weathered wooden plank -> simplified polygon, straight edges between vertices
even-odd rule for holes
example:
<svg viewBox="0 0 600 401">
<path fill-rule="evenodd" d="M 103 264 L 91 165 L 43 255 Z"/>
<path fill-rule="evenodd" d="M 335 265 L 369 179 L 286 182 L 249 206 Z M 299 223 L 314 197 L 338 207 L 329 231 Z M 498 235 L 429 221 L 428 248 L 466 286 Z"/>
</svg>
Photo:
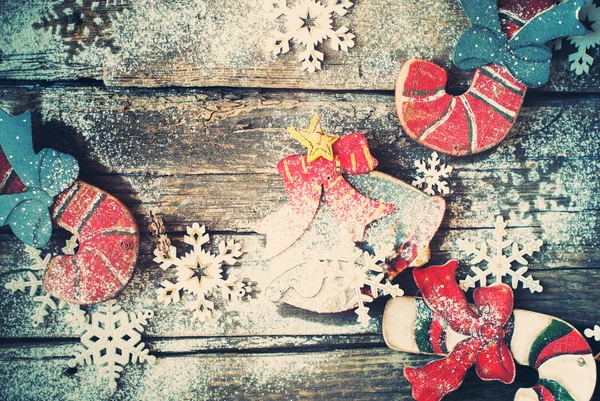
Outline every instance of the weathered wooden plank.
<svg viewBox="0 0 600 401">
<path fill-rule="evenodd" d="M 335 89 L 393 89 L 397 73 L 405 60 L 416 57 L 430 59 L 448 68 L 455 43 L 460 35 L 468 26 L 468 22 L 457 0 L 397 1 L 384 0 L 357 2 L 344 17 L 335 16 L 334 27 L 348 26 L 356 36 L 356 46 L 347 53 L 334 52 L 325 44 L 319 47 L 326 54 L 323 71 L 311 74 L 301 70 L 297 58 L 302 46 L 294 45 L 290 54 L 274 57 L 265 45 L 270 31 L 285 28 L 285 17 L 274 22 L 266 10 L 264 1 L 206 0 L 199 1 L 157 0 L 114 0 L 94 2 L 35 0 L 17 2 L 3 1 L 0 10 L 0 47 L 2 54 L 0 65 L 0 79 L 35 80 L 75 80 L 81 78 L 103 80 L 107 85 L 155 87 L 168 86 L 212 86 Z M 554 64 L 550 85 L 544 89 L 552 91 L 597 91 L 599 70 L 595 63 L 589 75 L 575 76 L 565 59 Z M 451 70 L 453 88 L 466 88 L 472 73 Z"/>
<path fill-rule="evenodd" d="M 164 279 L 175 280 L 174 269 L 163 271 L 153 260 L 152 245 L 146 238 L 142 242 L 140 259 L 132 281 L 118 298 L 126 310 L 147 309 L 155 310 L 155 317 L 151 319 L 145 333 L 152 337 L 192 337 L 255 336 L 333 336 L 363 334 L 376 335 L 380 332 L 380 320 L 386 299 L 381 298 L 371 305 L 372 324 L 366 329 L 360 326 L 353 311 L 336 314 L 317 314 L 270 301 L 265 295 L 265 290 L 272 279 L 268 264 L 261 260 L 262 240 L 257 235 L 215 235 L 213 245 L 224 239 L 232 238 L 241 243 L 246 252 L 239 266 L 226 269 L 226 273 L 248 278 L 257 283 L 258 292 L 252 299 L 239 303 L 223 304 L 216 298 L 222 317 L 205 323 L 195 322 L 186 306 L 186 300 L 192 299 L 189 294 L 184 294 L 181 303 L 174 305 L 165 305 L 156 301 L 156 291 Z M 544 292 L 532 294 L 527 290 L 516 289 L 516 307 L 548 314 L 567 320 L 581 330 L 600 322 L 600 312 L 596 306 L 597 289 L 600 284 L 600 275 L 596 274 L 600 265 L 600 258 L 595 247 L 563 249 L 561 244 L 545 245 L 542 254 L 531 259 L 530 272 L 544 285 Z M 52 312 L 44 325 L 33 327 L 30 317 L 36 304 L 24 293 L 11 294 L 4 284 L 25 274 L 23 268 L 29 265 L 21 246 L 9 245 L 15 252 L 3 251 L 0 261 L 0 311 L 0 338 L 12 339 L 25 338 L 73 337 L 75 332 L 66 319 L 66 311 Z M 462 260 L 459 278 L 463 278 L 468 272 L 468 259 L 452 242 L 446 250 L 446 241 L 453 241 L 458 236 L 473 239 L 489 230 L 469 229 L 455 233 L 441 232 L 433 245 L 432 263 L 443 263 L 452 257 Z M 407 295 L 418 295 L 411 272 L 407 271 L 395 280 Z M 335 338 L 324 338 L 319 344 L 340 344 Z M 174 242 L 181 253 L 184 248 L 180 235 Z M 17 242 L 4 234 L 2 244 Z M 52 243 L 54 249 L 59 249 L 61 240 Z M 515 230 L 521 233 L 527 229 Z"/>
<path fill-rule="evenodd" d="M 0 106 L 17 113 L 33 107 L 34 134 L 39 146 L 50 145 L 80 155 L 81 162 L 91 172 L 129 173 L 196 174 L 272 173 L 278 161 L 291 153 L 302 152 L 303 148 L 286 131 L 287 126 L 306 126 L 313 112 L 319 112 L 326 130 L 341 134 L 357 131 L 366 133 L 382 168 L 412 168 L 411 155 L 422 157 L 429 153 L 403 133 L 396 115 L 391 94 L 368 94 L 358 93 L 336 94 L 308 92 L 293 93 L 246 91 L 174 91 L 121 90 L 113 91 L 91 87 L 58 87 L 35 90 L 17 87 L 3 87 L 0 91 Z M 541 160 L 554 160 L 557 165 L 570 158 L 582 159 L 583 168 L 589 158 L 597 159 L 600 154 L 598 142 L 600 98 L 592 96 L 571 98 L 553 97 L 531 98 L 525 106 L 507 140 L 493 150 L 469 157 L 451 158 L 452 164 L 477 171 L 502 168 L 531 169 Z"/>
<path fill-rule="evenodd" d="M 18 400 L 25 393 L 31 401 L 68 398 L 74 400 L 123 400 L 127 399 L 146 400 L 236 399 L 247 400 L 263 399 L 276 400 L 306 399 L 317 400 L 401 400 L 410 399 L 411 389 L 408 382 L 402 377 L 402 369 L 406 366 L 420 366 L 436 357 L 398 353 L 386 348 L 374 348 L 323 352 L 244 354 L 201 354 L 166 356 L 158 355 L 157 364 L 126 367 L 115 392 L 111 393 L 106 387 L 96 385 L 96 371 L 88 367 L 79 368 L 75 374 L 66 371 L 66 358 L 53 356 L 48 358 L 13 358 L 4 361 L 0 369 L 1 386 L 0 391 L 3 400 Z M 531 370 L 519 368 L 517 379 L 510 387 L 497 382 L 481 382 L 472 371 L 467 375 L 464 385 L 457 391 L 447 396 L 447 400 L 481 399 L 512 400 L 517 388 L 533 385 L 536 379 Z"/>
</svg>

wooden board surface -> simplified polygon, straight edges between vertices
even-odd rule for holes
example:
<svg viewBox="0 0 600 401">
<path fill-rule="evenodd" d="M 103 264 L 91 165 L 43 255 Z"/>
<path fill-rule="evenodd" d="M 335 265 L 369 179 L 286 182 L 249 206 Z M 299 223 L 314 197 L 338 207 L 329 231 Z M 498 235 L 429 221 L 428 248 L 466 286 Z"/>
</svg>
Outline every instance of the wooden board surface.
<svg viewBox="0 0 600 401">
<path fill-rule="evenodd" d="M 1 79 L 61 81 L 66 80 L 89 79 L 99 80 L 110 86 L 175 87 L 222 86 L 232 87 L 388 90 L 393 89 L 400 66 L 409 58 L 425 58 L 450 68 L 454 45 L 469 23 L 457 0 L 394 1 L 386 0 L 358 0 L 344 17 L 334 16 L 334 29 L 346 25 L 356 36 L 356 46 L 347 53 L 332 51 L 326 43 L 317 47 L 326 54 L 323 71 L 312 74 L 301 70 L 298 55 L 303 48 L 299 44 L 292 45 L 292 52 L 275 57 L 266 44 L 272 30 L 285 31 L 286 17 L 273 20 L 264 0 L 104 0 L 92 7 L 93 1 L 61 0 L 25 0 L 18 2 L 3 0 L 0 18 Z M 599 72 L 597 64 L 592 65 L 591 74 L 579 78 L 569 71 L 569 64 L 564 53 L 554 64 L 550 83 L 543 91 L 597 91 Z M 473 74 L 452 69 L 450 87 L 464 88 Z M 81 29 L 69 29 L 74 23 Z"/>
<path fill-rule="evenodd" d="M 271 302 L 263 293 L 272 276 L 261 257 L 265 239 L 250 230 L 251 223 L 277 209 L 286 198 L 276 165 L 281 158 L 304 150 L 286 131 L 286 126 L 306 126 L 314 111 L 320 114 L 327 131 L 342 134 L 358 131 L 366 134 L 380 170 L 409 183 L 415 178 L 414 162 L 432 154 L 403 134 L 395 114 L 392 89 L 400 64 L 409 57 L 425 57 L 447 66 L 454 43 L 467 23 L 457 0 L 359 1 L 342 20 L 357 36 L 357 46 L 343 55 L 326 50 L 324 71 L 313 74 L 299 71 L 296 52 L 275 59 L 262 51 L 264 37 L 274 25 L 262 14 L 262 1 L 142 0 L 99 2 L 98 15 L 111 23 L 99 35 L 108 39 L 81 49 L 50 32 L 46 10 L 59 14 L 77 2 L 60 0 L 53 8 L 48 0 L 0 1 L 0 108 L 15 114 L 32 109 L 35 148 L 50 146 L 78 157 L 82 178 L 116 196 L 130 207 L 142 229 L 146 226 L 150 209 L 162 213 L 168 233 L 181 253 L 186 247 L 182 240 L 185 227 L 195 222 L 208 225 L 214 247 L 221 240 L 236 239 L 245 251 L 240 264 L 229 271 L 257 282 L 257 294 L 240 304 L 220 304 L 221 318 L 204 324 L 193 322 L 184 302 L 169 306 L 156 302 L 156 291 L 164 279 L 174 279 L 174 272 L 161 270 L 153 260 L 153 243 L 142 233 L 140 259 L 133 279 L 118 299 L 126 310 L 151 309 L 156 313 L 144 331 L 144 340 L 159 362 L 126 367 L 115 394 L 97 383 L 93 367 L 66 368 L 77 338 L 64 310 L 50 313 L 45 324 L 33 328 L 30 317 L 35 303 L 24 293 L 11 294 L 3 284 L 24 275 L 29 263 L 23 248 L 6 228 L 0 228 L 0 400 L 12 400 L 299 399 L 410 400 L 410 389 L 401 372 L 404 366 L 419 366 L 433 358 L 388 350 L 381 336 L 381 317 L 386 299 L 377 300 L 370 311 L 374 319 L 366 330 L 356 323 L 355 312 L 322 315 Z M 516 289 L 516 306 L 564 318 L 581 330 L 600 322 L 597 290 L 600 286 L 600 98 L 595 65 L 589 76 L 578 77 L 559 59 L 553 65 L 552 85 L 528 95 L 514 129 L 498 148 L 462 159 L 442 156 L 442 161 L 454 166 L 446 216 L 432 244 L 432 264 L 459 258 L 461 278 L 468 274 L 468 257 L 457 248 L 458 239 L 481 240 L 491 237 L 495 215 L 505 216 L 510 236 L 522 243 L 537 238 L 544 240 L 542 251 L 530 258 L 530 272 L 545 286 L 542 294 Z M 465 385 L 447 400 L 512 399 L 517 388 L 535 382 L 535 372 L 520 367 L 516 384 L 483 383 L 470 371 Z M 409 271 L 394 280 L 409 296 L 418 294 Z M 467 86 L 470 74 L 452 71 L 453 88 Z M 66 232 L 56 232 L 47 250 L 55 253 L 64 243 Z"/>
</svg>

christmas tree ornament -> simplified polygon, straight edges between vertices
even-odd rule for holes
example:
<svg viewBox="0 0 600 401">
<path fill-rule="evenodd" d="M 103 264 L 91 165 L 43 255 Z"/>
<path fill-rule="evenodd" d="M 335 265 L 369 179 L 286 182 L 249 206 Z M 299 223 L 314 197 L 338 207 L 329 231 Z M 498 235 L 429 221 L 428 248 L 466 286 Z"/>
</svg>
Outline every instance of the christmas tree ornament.
<svg viewBox="0 0 600 401">
<path fill-rule="evenodd" d="M 404 64 L 397 79 L 395 97 L 397 113 L 402 126 L 408 135 L 422 145 L 446 154 L 462 156 L 481 152 L 495 146 L 505 138 L 516 120 L 528 87 L 540 87 L 547 83 L 552 53 L 545 43 L 555 38 L 572 35 L 583 35 L 588 32 L 578 18 L 578 12 L 586 0 L 570 0 L 556 6 L 553 0 L 530 0 L 524 5 L 518 0 L 463 0 L 462 5 L 473 26 L 459 38 L 454 55 L 454 62 L 461 69 L 476 69 L 470 88 L 461 96 L 453 96 L 446 93 L 447 74 L 442 68 L 428 61 L 413 59 Z"/>
<path fill-rule="evenodd" d="M 358 307 L 360 322 L 366 324 L 368 314 L 362 302 L 370 302 L 377 294 L 400 295 L 400 290 L 373 286 L 374 291 L 369 293 L 370 282 L 380 267 L 369 268 L 362 258 L 376 258 L 390 280 L 407 267 L 425 263 L 429 257 L 429 243 L 440 225 L 445 209 L 445 201 L 440 197 L 431 197 L 407 184 L 374 170 L 378 161 L 371 155 L 366 138 L 361 133 L 350 133 L 331 143 L 331 135 L 322 143 L 316 135 L 308 142 L 332 144 L 333 160 L 326 159 L 327 151 L 309 163 L 307 155 L 288 156 L 279 162 L 278 170 L 284 182 L 288 200 L 280 209 L 255 224 L 253 230 L 266 235 L 265 259 L 270 263 L 271 282 L 264 291 L 270 299 L 320 313 L 340 312 Z M 309 131 L 326 133 L 317 123 L 317 117 L 313 117 Z M 340 276 L 332 275 L 331 266 L 337 266 Z M 350 280 L 347 276 L 350 271 L 361 272 Z M 345 296 L 337 296 L 341 288 L 348 292 Z M 305 144 L 311 153 L 310 143 Z M 292 134 L 299 130 L 289 129 Z"/>
<path fill-rule="evenodd" d="M 43 247 L 48 241 L 52 232 L 52 222 L 75 236 L 79 245 L 77 252 L 72 255 L 56 255 L 50 259 L 42 279 L 45 289 L 51 296 L 73 304 L 94 304 L 113 298 L 122 290 L 131 277 L 136 263 L 139 244 L 139 229 L 133 216 L 126 206 L 108 193 L 77 179 L 79 170 L 76 160 L 70 156 L 51 149 L 44 149 L 36 154 L 33 149 L 31 123 L 31 116 L 28 112 L 14 118 L 0 110 L 0 224 L 8 224 L 19 239 L 33 247 Z"/>
<path fill-rule="evenodd" d="M 404 374 L 413 386 L 413 397 L 419 401 L 437 401 L 460 386 L 468 369 L 473 365 L 481 380 L 498 380 L 504 383 L 512 383 L 515 376 L 515 363 L 536 368 L 539 374 L 539 380 L 533 387 L 518 389 L 514 400 L 566 400 L 587 401 L 591 399 L 596 384 L 596 367 L 590 348 L 582 335 L 568 323 L 554 317 L 524 310 L 513 310 L 513 294 L 510 287 L 503 283 L 476 289 L 474 293 L 474 307 L 470 306 L 455 280 L 456 260 L 443 265 L 417 269 L 413 272 L 415 280 L 424 298 L 405 297 L 392 299 L 386 306 L 382 326 L 384 338 L 388 347 L 398 351 L 441 355 L 444 359 L 431 362 L 419 369 L 405 368 Z"/>
<path fill-rule="evenodd" d="M 240 244 L 232 241 L 218 243 L 218 254 L 213 254 L 201 248 L 211 240 L 204 226 L 194 223 L 191 227 L 187 227 L 184 242 L 193 247 L 191 251 L 177 258 L 177 249 L 172 245 L 168 254 L 163 252 L 157 247 L 154 251 L 154 260 L 164 271 L 172 266 L 176 268 L 177 280 L 174 284 L 167 279 L 162 282 L 162 288 L 157 290 L 158 300 L 167 304 L 172 303 L 178 303 L 181 299 L 181 293 L 186 292 L 191 296 L 196 296 L 196 300 L 188 302 L 188 308 L 193 311 L 193 317 L 202 322 L 209 320 L 216 312 L 215 302 L 211 299 L 218 292 L 225 301 L 242 300 L 252 291 L 251 285 L 233 276 L 226 276 L 223 271 L 223 267 L 227 265 L 232 266 L 236 264 L 243 253 Z"/>
<path fill-rule="evenodd" d="M 539 252 L 543 244 L 542 240 L 530 241 L 522 247 L 515 241 L 505 238 L 508 234 L 506 230 L 507 225 L 502 216 L 497 216 L 494 225 L 494 237 L 478 244 L 465 240 L 458 240 L 459 248 L 469 255 L 473 255 L 471 271 L 475 274 L 460 281 L 460 287 L 465 291 L 478 285 L 483 286 L 490 284 L 502 282 L 504 277 L 510 277 L 512 288 L 516 289 L 520 282 L 524 288 L 529 289 L 531 293 L 542 292 L 543 288 L 538 280 L 534 280 L 531 275 L 525 277 L 528 267 L 522 266 L 516 271 L 511 268 L 515 261 L 522 265 L 529 265 L 525 256 L 532 256 L 534 252 Z M 475 266 L 484 261 L 487 266 L 483 269 Z M 488 255 L 488 244 L 494 252 Z M 505 255 L 505 249 L 510 248 L 510 254 Z"/>
<path fill-rule="evenodd" d="M 351 33 L 347 27 L 343 26 L 334 31 L 333 24 L 334 13 L 342 17 L 353 5 L 352 0 L 295 0 L 294 6 L 288 6 L 288 0 L 265 0 L 266 4 L 274 21 L 284 16 L 286 20 L 286 28 L 284 32 L 274 30 L 267 42 L 274 55 L 284 54 L 290 52 L 290 42 L 295 41 L 306 48 L 297 57 L 302 64 L 302 70 L 307 70 L 311 73 L 321 69 L 321 63 L 324 59 L 324 53 L 318 50 L 316 46 L 328 40 L 331 50 L 346 52 L 355 45 L 354 41 L 355 35 Z"/>
<path fill-rule="evenodd" d="M 108 387 L 112 390 L 116 389 L 118 379 L 125 366 L 130 363 L 143 362 L 153 363 L 157 360 L 155 356 L 150 355 L 141 339 L 141 334 L 144 330 L 144 326 L 148 324 L 148 320 L 154 316 L 154 311 L 140 311 L 128 313 L 122 310 L 115 300 L 111 300 L 98 306 L 98 311 L 86 315 L 83 322 L 75 316 L 71 321 L 78 322 L 78 329 L 82 334 L 80 340 L 82 344 L 75 349 L 73 358 L 66 363 L 72 368 L 78 365 L 95 365 L 98 369 L 99 374 L 97 378 L 99 385 L 103 378 L 108 380 Z"/>
</svg>

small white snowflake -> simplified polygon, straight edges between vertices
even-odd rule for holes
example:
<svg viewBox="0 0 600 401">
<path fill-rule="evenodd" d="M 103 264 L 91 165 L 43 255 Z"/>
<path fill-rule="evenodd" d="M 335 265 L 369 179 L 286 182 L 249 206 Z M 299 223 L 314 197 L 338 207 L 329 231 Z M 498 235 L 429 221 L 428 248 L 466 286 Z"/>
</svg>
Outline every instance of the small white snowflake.
<svg viewBox="0 0 600 401">
<path fill-rule="evenodd" d="M 584 333 L 586 337 L 591 338 L 593 337 L 595 341 L 600 341 L 600 326 L 596 325 L 595 325 L 593 329 L 588 329 L 590 328 L 585 329 Z"/>
<path fill-rule="evenodd" d="M 130 363 L 143 362 L 154 363 L 156 358 L 148 354 L 148 350 L 144 348 L 145 344 L 141 340 L 141 333 L 150 318 L 154 316 L 153 311 L 138 311 L 134 313 L 128 313 L 122 310 L 114 299 L 98 305 L 98 311 L 85 316 L 82 322 L 78 316 L 74 316 L 74 320 L 79 322 L 79 329 L 83 333 L 80 340 L 82 345 L 76 347 L 73 359 L 68 361 L 68 366 L 73 367 L 77 365 L 96 365 L 99 371 L 98 382 L 105 378 L 109 379 L 109 389 L 115 389 L 119 378 L 124 366 Z"/>
<path fill-rule="evenodd" d="M 45 291 L 41 278 L 41 276 L 47 268 L 49 262 L 53 255 L 48 252 L 43 259 L 41 256 L 41 250 L 25 245 L 25 250 L 33 264 L 27 267 L 26 278 L 20 277 L 5 284 L 5 288 L 10 290 L 14 293 L 18 291 L 25 292 L 28 288 L 28 294 L 38 305 L 33 309 L 32 322 L 33 327 L 36 327 L 43 323 L 50 310 L 53 311 L 66 308 L 69 304 L 61 300 L 57 300 Z M 77 238 L 73 235 L 66 243 L 65 247 L 61 249 L 66 254 L 74 254 L 77 246 Z"/>
<path fill-rule="evenodd" d="M 435 194 L 434 186 L 435 187 L 440 194 L 449 194 L 450 190 L 446 181 L 440 179 L 449 177 L 453 169 L 453 167 L 441 164 L 437 152 L 433 152 L 427 162 L 421 160 L 415 161 L 415 167 L 417 167 L 417 173 L 422 175 L 412 182 L 412 185 L 418 188 L 424 188 L 423 191 L 430 196 Z"/>
<path fill-rule="evenodd" d="M 194 311 L 193 316 L 203 322 L 212 317 L 215 310 L 214 302 L 209 299 L 217 289 L 225 300 L 242 299 L 251 292 L 251 286 L 234 277 L 222 278 L 222 265 L 235 265 L 242 253 L 240 244 L 232 241 L 226 243 L 222 242 L 218 245 L 219 253 L 214 255 L 202 249 L 202 245 L 206 244 L 211 239 L 205 230 L 205 226 L 200 227 L 198 223 L 194 223 L 191 227 L 187 227 L 187 233 L 184 237 L 184 242 L 192 246 L 192 251 L 187 253 L 182 257 L 177 257 L 177 249 L 171 245 L 169 253 L 173 257 L 168 257 L 158 249 L 154 250 L 155 262 L 164 270 L 172 266 L 176 266 L 177 280 L 174 284 L 166 279 L 162 284 L 163 288 L 157 290 L 158 300 L 168 304 L 171 302 L 176 303 L 180 301 L 182 290 L 196 296 L 196 300 L 188 304 L 189 309 Z"/>
<path fill-rule="evenodd" d="M 386 270 L 383 258 L 377 255 L 388 254 L 388 249 L 377 250 L 375 256 L 356 247 L 349 234 L 345 238 L 343 250 L 340 255 L 331 255 L 328 259 L 320 260 L 321 266 L 327 271 L 327 277 L 334 280 L 335 295 L 328 300 L 326 307 L 329 308 L 340 302 L 349 308 L 357 306 L 356 314 L 358 315 L 357 321 L 366 327 L 370 322 L 369 309 L 364 303 L 371 302 L 380 295 L 390 295 L 395 298 L 404 294 L 397 284 L 393 285 L 385 278 Z M 366 289 L 370 293 L 365 293 Z"/>
<path fill-rule="evenodd" d="M 571 36 L 566 39 L 576 48 L 575 52 L 571 53 L 568 58 L 571 63 L 571 71 L 575 71 L 576 75 L 588 74 L 590 66 L 593 64 L 593 57 L 588 54 L 587 50 L 592 49 L 600 44 L 600 8 L 594 4 L 594 0 L 588 0 L 579 12 L 579 19 L 583 21 L 587 21 L 588 34 L 583 36 Z M 551 42 L 552 46 L 556 50 L 562 49 L 562 39 L 559 38 Z M 564 2 L 565 0 L 560 1 Z"/>
<path fill-rule="evenodd" d="M 286 32 L 273 31 L 269 40 L 268 45 L 275 55 L 284 54 L 290 52 L 290 41 L 294 40 L 306 48 L 298 56 L 303 68 L 311 73 L 321 69 L 321 62 L 324 58 L 324 54 L 316 49 L 316 46 L 328 39 L 330 47 L 334 50 L 347 52 L 349 48 L 353 48 L 355 35 L 349 32 L 348 28 L 343 26 L 334 31 L 333 26 L 333 12 L 343 17 L 353 5 L 352 0 L 327 0 L 325 5 L 319 0 L 298 0 L 294 6 L 289 7 L 286 0 L 265 0 L 274 20 L 286 16 Z"/>
<path fill-rule="evenodd" d="M 506 230 L 507 225 L 502 216 L 497 216 L 494 225 L 494 238 L 486 241 L 482 241 L 479 245 L 466 240 L 459 240 L 458 243 L 460 249 L 475 257 L 469 262 L 474 265 L 484 261 L 488 264 L 485 269 L 481 269 L 476 266 L 472 266 L 471 269 L 475 274 L 474 276 L 468 276 L 463 280 L 460 281 L 460 287 L 465 291 L 470 288 L 474 288 L 479 281 L 479 286 L 487 286 L 489 277 L 491 276 L 491 283 L 495 283 L 502 282 L 503 277 L 507 275 L 511 277 L 511 284 L 515 290 L 520 282 L 524 288 L 529 289 L 531 293 L 537 292 L 541 292 L 543 289 L 538 280 L 534 280 L 532 276 L 524 276 L 528 268 L 524 266 L 516 271 L 512 270 L 512 263 L 517 262 L 523 265 L 527 265 L 528 261 L 523 257 L 526 255 L 531 256 L 535 252 L 539 252 L 540 248 L 543 244 L 543 240 L 538 240 L 527 243 L 522 249 L 518 243 L 509 239 L 503 240 L 508 234 Z M 495 252 L 490 257 L 488 254 L 488 243 Z M 512 250 L 510 255 L 504 255 L 504 249 L 511 247 Z"/>
</svg>

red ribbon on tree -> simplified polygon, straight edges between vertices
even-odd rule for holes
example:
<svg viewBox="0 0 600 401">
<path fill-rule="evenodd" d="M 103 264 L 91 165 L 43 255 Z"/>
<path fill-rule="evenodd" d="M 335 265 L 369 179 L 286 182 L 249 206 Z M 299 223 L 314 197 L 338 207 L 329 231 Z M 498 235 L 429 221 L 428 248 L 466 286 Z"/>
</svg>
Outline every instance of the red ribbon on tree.
<svg viewBox="0 0 600 401">
<path fill-rule="evenodd" d="M 415 269 L 413 273 L 417 286 L 421 289 L 424 300 L 430 309 L 444 319 L 453 330 L 468 337 L 456 345 L 450 354 L 444 359 L 431 362 L 419 369 L 405 368 L 404 373 L 413 387 L 413 397 L 419 401 L 437 401 L 460 386 L 468 369 L 475 364 L 477 375 L 484 380 L 498 380 L 506 384 L 513 383 L 515 376 L 515 364 L 506 340 L 506 326 L 512 314 L 514 301 L 512 289 L 504 283 L 475 289 L 474 294 L 475 312 L 469 305 L 463 292 L 456 283 L 455 276 L 457 261 L 451 261 L 443 266 L 434 266 L 424 269 Z"/>
<path fill-rule="evenodd" d="M 285 189 L 289 199 L 281 208 L 256 224 L 252 229 L 267 236 L 268 240 L 265 253 L 268 259 L 282 252 L 290 246 L 306 231 L 316 214 L 323 191 L 327 206 L 337 221 L 349 231 L 355 241 L 361 241 L 366 226 L 377 219 L 393 213 L 394 205 L 370 199 L 361 194 L 346 181 L 342 174 L 358 175 L 367 173 L 377 168 L 377 160 L 371 155 L 366 138 L 361 133 L 352 133 L 343 137 L 333 144 L 334 159 L 330 161 L 321 156 L 308 164 L 306 155 L 295 155 L 284 158 L 277 164 L 278 172 L 284 181 Z"/>
</svg>

